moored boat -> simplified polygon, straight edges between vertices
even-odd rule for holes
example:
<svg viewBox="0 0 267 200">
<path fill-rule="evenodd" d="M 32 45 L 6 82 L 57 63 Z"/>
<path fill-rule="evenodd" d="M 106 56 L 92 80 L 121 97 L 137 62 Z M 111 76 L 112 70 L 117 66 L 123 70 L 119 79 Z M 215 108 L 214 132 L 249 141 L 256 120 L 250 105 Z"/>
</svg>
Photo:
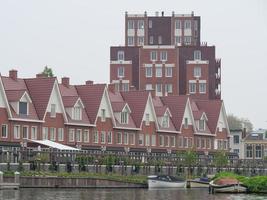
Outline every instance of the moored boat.
<svg viewBox="0 0 267 200">
<path fill-rule="evenodd" d="M 187 180 L 187 187 L 190 188 L 208 188 L 209 186 L 209 179 L 207 178 L 195 178 L 197 179 L 193 179 Z"/>
<path fill-rule="evenodd" d="M 151 188 L 184 188 L 186 183 L 186 181 L 185 180 L 181 180 L 176 178 L 172 176 L 160 175 L 150 175 L 152 176 L 148 176 L 148 187 Z"/>
<path fill-rule="evenodd" d="M 247 187 L 243 184 L 238 181 L 238 180 L 231 178 L 225 178 L 214 181 L 214 180 L 209 183 L 209 192 L 212 193 L 246 193 L 247 191 Z"/>
</svg>

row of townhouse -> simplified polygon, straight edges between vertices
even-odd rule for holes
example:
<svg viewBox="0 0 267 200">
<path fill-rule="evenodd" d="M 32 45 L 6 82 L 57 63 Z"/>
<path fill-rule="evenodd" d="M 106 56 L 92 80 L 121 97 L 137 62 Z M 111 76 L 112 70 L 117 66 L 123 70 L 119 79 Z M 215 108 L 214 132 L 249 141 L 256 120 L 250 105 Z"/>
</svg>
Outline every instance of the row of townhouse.
<svg viewBox="0 0 267 200">
<path fill-rule="evenodd" d="M 117 92 L 114 85 L 98 84 L 88 81 L 83 85 L 71 85 L 69 77 L 63 77 L 60 84 L 56 77 L 47 78 L 40 74 L 33 78 L 19 79 L 16 70 L 11 70 L 8 77 L 0 75 L 0 147 L 4 149 L 16 148 L 27 144 L 27 140 L 49 140 L 87 150 L 92 149 L 109 151 L 168 152 L 195 148 L 199 151 L 204 152 L 229 149 L 229 131 L 223 100 L 197 100 L 187 95 L 181 96 L 171 96 L 159 97 L 155 96 L 153 91 L 139 91 Z"/>
</svg>

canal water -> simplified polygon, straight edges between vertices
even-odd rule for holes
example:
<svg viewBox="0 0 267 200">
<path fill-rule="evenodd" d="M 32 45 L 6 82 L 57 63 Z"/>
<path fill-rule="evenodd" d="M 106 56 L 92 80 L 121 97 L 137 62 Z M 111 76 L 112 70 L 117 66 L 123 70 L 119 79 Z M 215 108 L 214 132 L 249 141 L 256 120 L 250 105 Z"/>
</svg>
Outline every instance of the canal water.
<svg viewBox="0 0 267 200">
<path fill-rule="evenodd" d="M 152 190 L 146 189 L 41 189 L 31 189 L 9 190 L 0 190 L 0 199 L 7 200 L 260 200 L 267 199 L 267 196 L 262 195 L 244 194 L 216 194 L 214 195 L 208 194 L 208 189 L 157 189 Z"/>
</svg>

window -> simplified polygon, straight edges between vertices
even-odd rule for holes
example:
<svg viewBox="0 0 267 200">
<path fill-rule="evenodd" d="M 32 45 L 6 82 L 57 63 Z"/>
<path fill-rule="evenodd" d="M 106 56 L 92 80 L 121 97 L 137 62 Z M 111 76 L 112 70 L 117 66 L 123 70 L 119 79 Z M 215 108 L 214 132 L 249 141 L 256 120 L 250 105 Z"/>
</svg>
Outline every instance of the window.
<svg viewBox="0 0 267 200">
<path fill-rule="evenodd" d="M 128 124 L 128 112 L 127 112 L 123 111 L 125 112 L 121 112 L 121 124 Z"/>
<path fill-rule="evenodd" d="M 56 117 L 56 104 L 51 104 L 51 108 L 50 117 Z"/>
<path fill-rule="evenodd" d="M 31 128 L 31 139 L 36 140 L 37 140 L 37 127 L 33 126 Z"/>
<path fill-rule="evenodd" d="M 199 50 L 195 50 L 194 53 L 194 60 L 201 60 L 201 51 Z"/>
<path fill-rule="evenodd" d="M 149 39 L 149 43 L 152 44 L 153 44 L 153 39 L 154 41 L 153 36 L 150 36 Z"/>
<path fill-rule="evenodd" d="M 141 46 L 144 44 L 144 38 L 145 37 L 142 36 L 138 37 L 138 38 L 137 42 L 138 40 L 138 45 Z"/>
<path fill-rule="evenodd" d="M 135 134 L 131 133 L 130 135 L 129 133 L 129 141 L 130 145 L 134 145 L 135 143 Z"/>
<path fill-rule="evenodd" d="M 170 116 L 166 115 L 164 117 L 163 115 L 162 122 L 162 127 L 164 128 L 168 128 L 169 126 L 169 117 Z"/>
<path fill-rule="evenodd" d="M 156 77 L 162 77 L 162 67 L 156 67 Z"/>
<path fill-rule="evenodd" d="M 197 66 L 195 67 L 194 68 L 194 77 L 201 77 L 201 67 Z"/>
<path fill-rule="evenodd" d="M 199 83 L 199 93 L 206 93 L 206 83 Z"/>
<path fill-rule="evenodd" d="M 256 145 L 255 148 L 255 157 L 258 158 L 262 158 L 262 149 L 261 145 Z"/>
<path fill-rule="evenodd" d="M 247 145 L 246 150 L 246 157 L 248 158 L 252 158 L 253 157 L 252 152 L 252 146 L 251 145 Z"/>
<path fill-rule="evenodd" d="M 183 138 L 184 137 L 180 136 L 178 138 L 178 143 L 179 147 L 183 147 Z"/>
<path fill-rule="evenodd" d="M 64 128 L 58 128 L 58 141 L 64 141 Z"/>
<path fill-rule="evenodd" d="M 152 28 L 152 20 L 149 20 L 149 28 Z"/>
<path fill-rule="evenodd" d="M 184 42 L 186 45 L 190 45 L 191 43 L 191 37 L 189 36 L 184 36 Z"/>
<path fill-rule="evenodd" d="M 124 67 L 121 66 L 120 68 L 119 66 L 117 70 L 118 78 L 120 78 L 124 77 Z"/>
<path fill-rule="evenodd" d="M 177 44 L 181 44 L 182 43 L 181 36 L 175 36 L 175 43 Z"/>
<path fill-rule="evenodd" d="M 122 144 L 122 133 L 118 132 L 117 135 L 117 144 Z"/>
<path fill-rule="evenodd" d="M 160 54 L 160 60 L 163 61 L 167 61 L 167 51 L 161 51 Z"/>
<path fill-rule="evenodd" d="M 188 118 L 184 118 L 184 128 L 187 129 L 188 127 Z"/>
<path fill-rule="evenodd" d="M 132 20 L 128 20 L 128 29 L 134 29 L 134 21 Z"/>
<path fill-rule="evenodd" d="M 199 120 L 199 129 L 200 131 L 204 131 L 205 129 L 205 120 Z"/>
<path fill-rule="evenodd" d="M 233 138 L 233 143 L 235 144 L 239 144 L 239 135 L 234 135 Z"/>
<path fill-rule="evenodd" d="M 141 146 L 145 145 L 144 144 L 144 134 L 139 134 L 138 140 L 138 144 Z"/>
<path fill-rule="evenodd" d="M 42 139 L 44 140 L 48 140 L 48 127 L 43 127 L 42 130 Z"/>
<path fill-rule="evenodd" d="M 153 90 L 152 84 L 146 84 L 146 90 Z"/>
<path fill-rule="evenodd" d="M 93 133 L 93 143 L 98 143 L 98 133 L 99 132 L 95 131 Z"/>
<path fill-rule="evenodd" d="M 8 125 L 4 124 L 3 124 L 1 128 L 1 137 L 3 138 L 7 138 L 8 136 Z"/>
<path fill-rule="evenodd" d="M 209 149 L 211 148 L 211 141 L 212 140 L 208 139 L 206 141 L 206 148 Z"/>
<path fill-rule="evenodd" d="M 164 136 L 160 135 L 159 138 L 159 144 L 160 146 L 164 146 Z"/>
<path fill-rule="evenodd" d="M 150 146 L 150 135 L 148 134 L 146 134 L 145 146 Z"/>
<path fill-rule="evenodd" d="M 15 125 L 14 128 L 14 139 L 20 139 L 20 126 L 19 125 Z"/>
<path fill-rule="evenodd" d="M 138 20 L 138 29 L 144 29 L 144 20 Z"/>
<path fill-rule="evenodd" d="M 121 91 L 129 91 L 129 83 L 122 83 L 122 84 L 121 87 L 122 85 Z"/>
<path fill-rule="evenodd" d="M 233 149 L 233 152 L 237 154 L 239 154 L 239 149 Z"/>
<path fill-rule="evenodd" d="M 197 138 L 197 148 L 200 148 L 201 146 L 201 139 L 199 138 Z"/>
<path fill-rule="evenodd" d="M 195 93 L 196 93 L 196 83 L 192 82 L 189 82 L 189 92 L 190 94 Z"/>
<path fill-rule="evenodd" d="M 152 67 L 147 67 L 145 68 L 146 72 L 146 77 L 152 77 Z"/>
<path fill-rule="evenodd" d="M 205 148 L 205 139 L 203 137 L 201 140 L 201 148 Z"/>
<path fill-rule="evenodd" d="M 74 129 L 69 129 L 69 142 L 74 142 L 74 139 L 75 135 L 74 137 L 75 131 Z"/>
<path fill-rule="evenodd" d="M 133 46 L 134 44 L 134 37 L 130 36 L 128 36 L 128 44 L 129 46 Z"/>
<path fill-rule="evenodd" d="M 118 51 L 117 54 L 117 58 L 119 61 L 123 61 L 124 59 L 124 51 Z"/>
<path fill-rule="evenodd" d="M 168 77 L 172 77 L 172 67 L 165 67 L 165 76 Z"/>
<path fill-rule="evenodd" d="M 225 139 L 223 142 L 223 147 L 226 151 L 228 148 L 227 142 L 228 143 Z"/>
<path fill-rule="evenodd" d="M 19 114 L 23 115 L 27 115 L 28 114 L 27 110 L 28 112 L 28 103 L 26 102 L 19 102 Z"/>
<path fill-rule="evenodd" d="M 105 109 L 101 109 L 101 122 L 105 122 L 106 120 L 106 110 Z"/>
<path fill-rule="evenodd" d="M 162 44 L 162 36 L 158 36 L 158 44 Z"/>
<path fill-rule="evenodd" d="M 108 132 L 107 136 L 107 140 L 108 144 L 112 144 L 112 132 Z"/>
<path fill-rule="evenodd" d="M 100 140 L 101 144 L 105 144 L 106 142 L 106 132 L 105 131 L 101 131 L 101 135 Z"/>
<path fill-rule="evenodd" d="M 55 141 L 56 139 L 56 128 L 50 128 L 50 139 L 51 141 Z"/>
<path fill-rule="evenodd" d="M 162 84 L 156 84 L 156 92 L 158 93 L 162 93 Z"/>
<path fill-rule="evenodd" d="M 154 134 L 152 134 L 151 139 L 151 146 L 156 146 L 156 135 Z"/>
<path fill-rule="evenodd" d="M 82 110 L 80 106 L 77 106 L 72 109 L 74 109 L 74 113 L 72 114 L 74 114 L 73 119 L 76 120 L 81 120 L 82 118 Z"/>
<path fill-rule="evenodd" d="M 185 137 L 183 139 L 183 145 L 186 149 L 188 146 L 188 139 L 189 138 Z"/>
<path fill-rule="evenodd" d="M 168 147 L 169 147 L 170 143 L 169 145 L 170 142 L 169 141 L 169 136 L 165 136 L 165 146 Z"/>
<path fill-rule="evenodd" d="M 82 130 L 81 129 L 77 129 L 76 132 L 76 142 L 82 142 Z"/>
<path fill-rule="evenodd" d="M 175 136 L 171 136 L 170 140 L 171 146 L 171 147 L 175 147 Z"/>
<path fill-rule="evenodd" d="M 127 145 L 128 145 L 128 142 L 129 138 L 127 137 L 129 137 L 128 133 L 125 132 L 124 135 L 124 144 Z"/>
<path fill-rule="evenodd" d="M 179 20 L 175 20 L 175 29 L 181 29 L 181 21 Z"/>
<path fill-rule="evenodd" d="M 166 84 L 165 87 L 165 92 L 170 93 L 172 93 L 172 84 Z"/>
<path fill-rule="evenodd" d="M 150 60 L 152 61 L 156 61 L 157 59 L 157 52 L 155 51 L 151 51 L 150 54 Z"/>
<path fill-rule="evenodd" d="M 148 112 L 145 116 L 145 125 L 149 126 L 150 125 L 150 121 L 149 117 L 150 119 Z"/>
<path fill-rule="evenodd" d="M 185 20 L 184 23 L 184 28 L 187 29 L 191 29 L 191 21 L 189 20 Z"/>
<path fill-rule="evenodd" d="M 192 138 L 188 138 L 188 147 L 191 148 L 192 146 Z"/>
</svg>

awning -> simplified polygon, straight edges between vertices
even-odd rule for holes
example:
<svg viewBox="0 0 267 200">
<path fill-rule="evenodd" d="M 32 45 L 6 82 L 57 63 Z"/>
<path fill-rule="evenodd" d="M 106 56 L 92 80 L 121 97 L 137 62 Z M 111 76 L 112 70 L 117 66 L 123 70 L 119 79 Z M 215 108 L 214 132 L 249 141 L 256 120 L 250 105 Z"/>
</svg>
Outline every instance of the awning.
<svg viewBox="0 0 267 200">
<path fill-rule="evenodd" d="M 51 148 L 57 149 L 60 150 L 64 150 L 79 151 L 80 149 L 75 148 L 65 145 L 55 142 L 48 140 L 28 140 L 29 142 L 34 143 L 45 146 Z"/>
</svg>

